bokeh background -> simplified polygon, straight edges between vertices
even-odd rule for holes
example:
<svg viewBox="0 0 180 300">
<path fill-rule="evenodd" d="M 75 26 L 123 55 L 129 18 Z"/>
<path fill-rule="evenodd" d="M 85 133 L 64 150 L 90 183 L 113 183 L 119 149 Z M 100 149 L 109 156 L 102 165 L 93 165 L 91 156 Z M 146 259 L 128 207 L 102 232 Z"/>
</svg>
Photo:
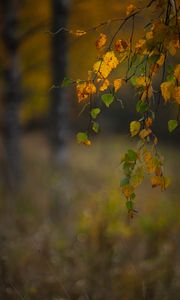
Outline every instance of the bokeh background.
<svg viewBox="0 0 180 300">
<path fill-rule="evenodd" d="M 109 19 L 123 17 L 128 1 L 82 0 L 0 0 L 0 149 L 0 300 L 26 300 L 130 300 L 149 299 L 174 300 L 179 299 L 180 291 L 180 217 L 179 194 L 180 190 L 179 169 L 179 130 L 172 134 L 167 133 L 167 120 L 176 114 L 176 108 L 162 105 L 158 114 L 156 127 L 160 138 L 160 149 L 165 158 L 165 173 L 171 177 L 172 184 L 165 193 L 151 188 L 148 179 L 137 192 L 137 207 L 138 213 L 132 221 L 128 219 L 124 201 L 119 188 L 121 176 L 120 158 L 125 151 L 136 144 L 130 140 L 128 132 L 129 121 L 136 117 L 134 112 L 135 102 L 134 93 L 130 86 L 121 90 L 119 96 L 124 105 L 124 110 L 120 103 L 113 104 L 110 110 L 102 106 L 103 112 L 100 118 L 101 131 L 98 136 L 92 136 L 93 144 L 90 148 L 76 144 L 75 136 L 77 131 L 86 129 L 88 122 L 87 112 L 79 114 L 83 106 L 78 104 L 73 87 L 58 88 L 64 77 L 85 79 L 89 70 L 96 58 L 95 40 L 102 31 L 110 37 L 116 28 L 116 22 L 95 30 L 90 30 L 87 35 L 77 38 L 64 31 L 53 34 L 60 28 L 87 30 Z M 148 14 L 136 20 L 136 37 L 143 35 L 143 24 Z M 130 25 L 127 25 L 121 33 L 124 37 L 128 37 Z M 137 6 L 146 1 L 132 1 Z M 173 59 L 178 61 L 178 56 Z"/>
</svg>

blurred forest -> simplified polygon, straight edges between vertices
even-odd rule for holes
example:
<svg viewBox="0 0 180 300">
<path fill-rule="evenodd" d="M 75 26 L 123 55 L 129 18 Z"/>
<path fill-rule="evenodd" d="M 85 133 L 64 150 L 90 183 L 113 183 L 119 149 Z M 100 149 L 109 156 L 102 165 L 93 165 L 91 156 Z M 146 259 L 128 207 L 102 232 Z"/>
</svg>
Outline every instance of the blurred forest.
<svg viewBox="0 0 180 300">
<path fill-rule="evenodd" d="M 106 20 L 123 16 L 124 8 L 128 1 L 110 0 L 40 0 L 36 2 L 28 0 L 0 0 L 0 181 L 0 299 L 5 300 L 126 300 L 146 299 L 155 300 L 178 300 L 180 293 L 180 217 L 180 205 L 179 201 L 180 183 L 178 172 L 180 166 L 179 157 L 179 129 L 170 135 L 167 131 L 167 120 L 175 115 L 175 108 L 162 104 L 157 121 L 161 152 L 164 153 L 166 172 L 171 178 L 172 183 L 169 189 L 163 193 L 150 187 L 147 181 L 138 191 L 138 213 L 132 221 L 128 219 L 125 205 L 119 191 L 119 183 L 121 176 L 120 158 L 123 152 L 134 143 L 128 137 L 128 124 L 134 114 L 133 91 L 131 87 L 121 90 L 120 95 L 124 104 L 124 110 L 119 103 L 113 104 L 110 112 L 105 109 L 100 119 L 102 133 L 95 139 L 92 147 L 86 148 L 76 144 L 74 133 L 88 125 L 86 112 L 79 116 L 82 107 L 77 102 L 74 90 L 70 87 L 59 88 L 65 76 L 73 79 L 84 78 L 97 55 L 94 43 L 102 29 L 91 30 L 88 34 L 79 38 L 72 36 L 64 30 L 57 32 L 61 28 L 86 30 Z M 113 35 L 116 25 L 113 23 L 102 30 L 109 36 Z M 136 25 L 138 37 L 144 32 L 139 19 Z M 129 27 L 125 28 L 123 34 L 127 37 Z M 140 4 L 144 1 L 131 1 Z"/>
</svg>

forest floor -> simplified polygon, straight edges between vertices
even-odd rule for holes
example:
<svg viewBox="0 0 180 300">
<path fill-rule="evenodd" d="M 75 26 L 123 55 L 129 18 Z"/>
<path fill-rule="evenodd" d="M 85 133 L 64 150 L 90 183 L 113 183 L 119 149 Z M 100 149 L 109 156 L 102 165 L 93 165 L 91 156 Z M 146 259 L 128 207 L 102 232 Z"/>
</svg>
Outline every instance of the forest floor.
<svg viewBox="0 0 180 300">
<path fill-rule="evenodd" d="M 34 300 L 61 300 L 65 299 L 80 300 L 94 300 L 179 299 L 180 289 L 180 266 L 178 262 L 180 257 L 180 239 L 179 235 L 180 225 L 180 204 L 179 200 L 180 188 L 180 180 L 178 172 L 180 166 L 179 155 L 179 149 L 169 145 L 161 145 L 161 151 L 165 157 L 165 172 L 171 179 L 172 183 L 168 190 L 162 193 L 159 189 L 152 189 L 148 180 L 138 189 L 136 206 L 139 213 L 132 220 L 128 220 L 124 199 L 120 193 L 119 184 L 122 175 L 120 161 L 122 155 L 132 144 L 126 137 L 115 135 L 98 137 L 90 148 L 71 142 L 69 153 L 69 162 L 67 168 L 59 168 L 55 165 L 46 140 L 42 134 L 26 134 L 23 139 L 23 179 L 19 192 L 13 193 L 1 183 L 0 194 L 0 299 L 7 300 L 21 299 Z"/>
</svg>

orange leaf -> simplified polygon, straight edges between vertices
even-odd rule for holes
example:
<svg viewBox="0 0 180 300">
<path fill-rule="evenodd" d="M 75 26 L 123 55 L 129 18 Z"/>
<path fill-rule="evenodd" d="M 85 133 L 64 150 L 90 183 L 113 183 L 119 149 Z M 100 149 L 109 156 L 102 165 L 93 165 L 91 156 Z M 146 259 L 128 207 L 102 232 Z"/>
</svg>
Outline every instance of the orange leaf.
<svg viewBox="0 0 180 300">
<path fill-rule="evenodd" d="M 130 15 L 131 14 L 136 10 L 136 6 L 132 4 L 131 4 L 127 6 L 126 11 L 126 15 Z"/>
<path fill-rule="evenodd" d="M 114 84 L 115 92 L 116 92 L 120 89 L 124 81 L 123 79 L 116 79 L 114 80 Z"/>
<path fill-rule="evenodd" d="M 107 38 L 105 34 L 101 33 L 99 37 L 96 42 L 96 48 L 99 49 L 100 49 L 106 44 Z"/>
</svg>

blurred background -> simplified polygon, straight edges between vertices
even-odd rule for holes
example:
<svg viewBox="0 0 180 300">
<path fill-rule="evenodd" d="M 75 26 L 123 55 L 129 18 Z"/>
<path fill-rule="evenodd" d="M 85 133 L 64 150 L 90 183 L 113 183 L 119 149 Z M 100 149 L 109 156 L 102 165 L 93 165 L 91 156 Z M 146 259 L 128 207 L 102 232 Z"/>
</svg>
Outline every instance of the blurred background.
<svg viewBox="0 0 180 300">
<path fill-rule="evenodd" d="M 136 118 L 134 111 L 135 104 L 134 91 L 130 86 L 120 91 L 119 98 L 123 100 L 124 110 L 120 102 L 112 105 L 110 111 L 102 106 L 103 113 L 100 118 L 101 134 L 94 138 L 92 147 L 77 145 L 75 138 L 77 130 L 86 130 L 88 123 L 87 111 L 80 115 L 83 106 L 78 105 L 73 87 L 58 88 L 64 77 L 86 79 L 88 71 L 97 57 L 95 42 L 100 32 L 112 35 L 117 25 L 114 23 L 98 29 L 89 31 L 87 35 L 77 38 L 70 35 L 64 30 L 54 34 L 59 28 L 77 29 L 86 30 L 108 19 L 123 17 L 128 1 L 80 0 L 0 0 L 0 183 L 0 299 L 5 300 L 68 300 L 94 300 L 179 299 L 180 291 L 180 220 L 179 215 L 180 211 L 179 194 L 180 190 L 179 169 L 179 130 L 171 134 L 167 133 L 167 120 L 174 117 L 178 108 L 161 105 L 157 119 L 156 129 L 160 139 L 160 149 L 165 159 L 165 173 L 171 177 L 172 184 L 165 193 L 152 189 L 147 179 L 137 194 L 137 204 L 138 213 L 132 221 L 128 219 L 124 201 L 120 193 L 119 182 L 122 177 L 120 159 L 125 150 L 137 144 L 130 140 L 128 133 L 129 121 Z M 142 17 L 136 20 L 136 31 L 137 37 L 143 34 L 142 24 L 145 20 Z M 122 33 L 124 37 L 129 37 L 129 28 L 127 24 Z M 146 1 L 131 1 L 137 5 Z"/>
</svg>

